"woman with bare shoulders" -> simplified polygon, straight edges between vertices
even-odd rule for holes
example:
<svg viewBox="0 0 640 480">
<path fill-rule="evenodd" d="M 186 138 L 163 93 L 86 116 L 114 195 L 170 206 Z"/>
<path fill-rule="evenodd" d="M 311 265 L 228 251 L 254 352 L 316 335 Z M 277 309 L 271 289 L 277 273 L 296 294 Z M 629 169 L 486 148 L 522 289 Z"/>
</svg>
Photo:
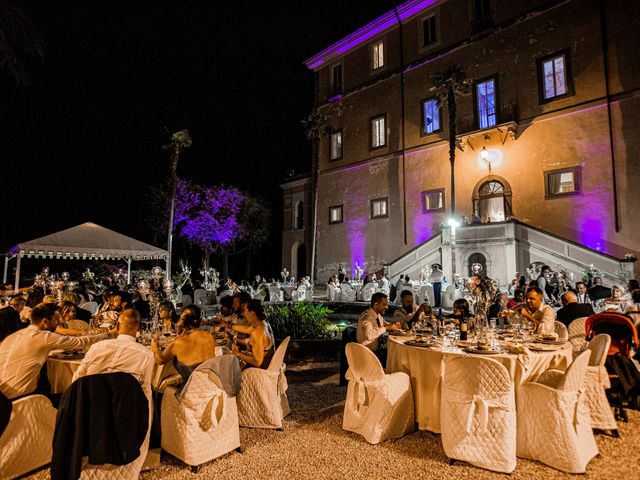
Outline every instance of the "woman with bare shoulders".
<svg viewBox="0 0 640 480">
<path fill-rule="evenodd" d="M 231 325 L 231 329 L 240 332 L 250 334 L 247 344 L 248 350 L 245 352 L 240 351 L 237 345 L 233 345 L 232 349 L 232 353 L 237 356 L 240 361 L 243 368 L 254 367 L 265 369 L 268 367 L 275 351 L 275 341 L 271 327 L 267 321 L 261 301 L 257 299 L 251 299 L 248 304 L 246 312 L 243 314 L 250 323 L 249 326 L 234 324 Z"/>
<path fill-rule="evenodd" d="M 158 366 L 172 361 L 175 368 L 185 382 L 196 368 L 203 362 L 215 356 L 215 347 L 213 338 L 210 332 L 198 330 L 201 320 L 201 312 L 198 306 L 192 305 L 184 308 L 176 326 L 178 337 L 163 350 L 160 349 L 156 338 L 152 339 L 151 350 Z"/>
</svg>

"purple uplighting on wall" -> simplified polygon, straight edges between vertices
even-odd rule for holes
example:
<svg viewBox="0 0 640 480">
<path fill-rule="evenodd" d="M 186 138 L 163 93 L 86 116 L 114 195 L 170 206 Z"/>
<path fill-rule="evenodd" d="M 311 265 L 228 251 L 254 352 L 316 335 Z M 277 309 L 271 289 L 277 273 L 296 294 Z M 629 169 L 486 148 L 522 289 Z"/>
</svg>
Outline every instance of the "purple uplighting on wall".
<svg viewBox="0 0 640 480">
<path fill-rule="evenodd" d="M 440 0 L 410 0 L 403 3 L 393 10 L 386 13 L 325 49 L 304 62 L 309 69 L 315 70 L 324 64 L 333 57 L 347 52 L 397 24 L 396 11 L 400 21 L 404 21 L 437 3 Z"/>
<path fill-rule="evenodd" d="M 364 268 L 366 272 L 365 263 L 366 236 L 365 233 L 367 228 L 368 218 L 364 217 L 356 217 L 347 220 L 347 240 L 349 245 L 351 260 L 351 264 L 354 272 L 356 264 L 357 264 Z"/>
<path fill-rule="evenodd" d="M 437 214 L 431 213 L 429 214 L 419 214 L 413 216 L 412 226 L 414 235 L 414 245 L 419 245 L 431 238 L 437 230 L 434 227 L 434 222 L 437 227 Z"/>
</svg>

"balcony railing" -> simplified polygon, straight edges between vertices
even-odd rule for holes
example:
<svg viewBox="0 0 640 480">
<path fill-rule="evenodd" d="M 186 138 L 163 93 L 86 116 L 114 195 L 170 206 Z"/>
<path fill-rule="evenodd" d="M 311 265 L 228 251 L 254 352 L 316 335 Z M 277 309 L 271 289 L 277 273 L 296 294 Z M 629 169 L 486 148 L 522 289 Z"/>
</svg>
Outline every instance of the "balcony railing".
<svg viewBox="0 0 640 480">
<path fill-rule="evenodd" d="M 518 112 L 517 105 L 510 103 L 500 105 L 498 112 L 496 112 L 496 124 L 488 128 L 491 128 L 503 124 L 511 122 L 518 123 Z M 458 124 L 457 128 L 458 134 L 465 134 L 479 130 L 481 130 L 478 123 L 476 114 L 471 114 L 458 117 Z"/>
</svg>

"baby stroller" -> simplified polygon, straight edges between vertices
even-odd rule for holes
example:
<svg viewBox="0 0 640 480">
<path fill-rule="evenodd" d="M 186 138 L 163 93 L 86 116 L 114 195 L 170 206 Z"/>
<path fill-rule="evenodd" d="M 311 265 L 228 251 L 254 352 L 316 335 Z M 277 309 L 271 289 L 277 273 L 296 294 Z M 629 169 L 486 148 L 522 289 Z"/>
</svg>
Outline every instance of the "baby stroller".
<svg viewBox="0 0 640 480">
<path fill-rule="evenodd" d="M 615 419 L 627 422 L 628 420 L 624 407 L 638 410 L 638 401 L 640 394 L 640 373 L 631 359 L 633 352 L 639 348 L 638 333 L 633 320 L 627 315 L 616 313 L 607 312 L 593 315 L 587 318 L 585 326 L 587 340 L 599 334 L 608 334 L 611 338 L 611 344 L 605 365 L 611 382 L 611 387 L 607 393 L 610 405 L 614 408 Z"/>
</svg>

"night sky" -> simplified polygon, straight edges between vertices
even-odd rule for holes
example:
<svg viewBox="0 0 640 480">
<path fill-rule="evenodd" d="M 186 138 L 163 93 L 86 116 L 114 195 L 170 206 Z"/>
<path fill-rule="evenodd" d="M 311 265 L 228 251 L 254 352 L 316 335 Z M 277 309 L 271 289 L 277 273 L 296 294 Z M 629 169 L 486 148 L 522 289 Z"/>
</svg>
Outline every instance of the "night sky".
<svg viewBox="0 0 640 480">
<path fill-rule="evenodd" d="M 46 42 L 43 61 L 26 61 L 33 85 L 22 89 L 5 71 L 0 72 L 0 146 L 2 158 L 2 188 L 3 226 L 0 230 L 0 250 L 89 220 L 148 242 L 152 239 L 146 218 L 149 185 L 162 181 L 169 173 L 167 153 L 160 148 L 166 141 L 165 127 L 171 132 L 185 128 L 190 130 L 194 145 L 182 155 L 177 175 L 202 184 L 231 184 L 266 199 L 275 214 L 272 238 L 254 264 L 256 272 L 271 274 L 279 272 L 282 216 L 279 184 L 291 168 L 298 173 L 310 171 L 310 146 L 299 121 L 311 110 L 313 102 L 313 75 L 301 62 L 400 3 L 381 0 L 337 1 L 244 2 L 141 0 L 77 1 L 9 0 L 26 11 Z"/>
</svg>

